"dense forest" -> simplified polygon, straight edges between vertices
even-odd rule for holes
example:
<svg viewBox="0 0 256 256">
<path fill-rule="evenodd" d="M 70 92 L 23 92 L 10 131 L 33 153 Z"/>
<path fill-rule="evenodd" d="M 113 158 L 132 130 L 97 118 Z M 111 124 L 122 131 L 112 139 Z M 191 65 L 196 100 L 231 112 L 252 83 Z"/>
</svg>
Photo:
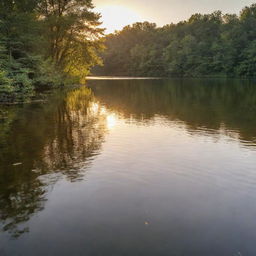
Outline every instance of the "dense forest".
<svg viewBox="0 0 256 256">
<path fill-rule="evenodd" d="M 0 101 L 24 101 L 26 97 L 30 97 L 33 93 L 36 87 L 45 86 L 56 86 L 71 82 L 73 83 L 80 82 L 87 76 L 91 66 L 101 63 L 97 53 L 103 48 L 102 40 L 103 29 L 99 28 L 100 22 L 99 23 L 100 15 L 92 11 L 94 7 L 91 0 L 0 0 Z"/>
<path fill-rule="evenodd" d="M 251 77 L 256 75 L 256 4 L 246 7 L 241 11 L 239 16 L 234 14 L 223 14 L 219 11 L 209 14 L 194 14 L 187 21 L 183 21 L 177 24 L 172 24 L 157 28 L 156 24 L 147 22 L 134 24 L 126 27 L 122 30 L 106 36 L 106 42 L 107 50 L 103 53 L 104 67 L 94 69 L 94 74 L 101 75 L 146 76 L 187 77 L 201 77 L 205 76 L 224 77 Z"/>
<path fill-rule="evenodd" d="M 24 101 L 34 95 L 35 88 L 51 87 L 84 82 L 91 70 L 96 75 L 105 75 L 171 77 L 201 77 L 205 76 L 224 77 L 252 77 L 256 75 L 256 4 L 244 8 L 239 15 L 231 14 L 223 14 L 219 11 L 209 14 L 194 14 L 186 21 L 159 27 L 154 23 L 144 22 L 126 26 L 123 30 L 104 36 L 104 29 L 100 28 L 100 14 L 94 12 L 92 0 L 0 0 L 0 102 Z"/>
</svg>

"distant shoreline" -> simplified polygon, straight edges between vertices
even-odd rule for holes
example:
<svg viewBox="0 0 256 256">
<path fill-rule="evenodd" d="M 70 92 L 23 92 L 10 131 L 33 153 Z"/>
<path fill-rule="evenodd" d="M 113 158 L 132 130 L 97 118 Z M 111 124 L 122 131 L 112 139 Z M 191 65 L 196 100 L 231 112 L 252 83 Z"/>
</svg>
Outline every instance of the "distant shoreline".
<svg viewBox="0 0 256 256">
<path fill-rule="evenodd" d="M 154 80 L 161 79 L 167 79 L 164 77 L 134 77 L 130 76 L 132 77 L 124 76 L 125 77 L 121 76 L 120 77 L 118 76 L 89 76 L 85 79 L 90 80 L 149 80 L 156 79 Z"/>
<path fill-rule="evenodd" d="M 89 76 L 85 79 L 88 80 L 165 80 L 180 79 L 178 80 L 187 79 L 194 79 L 192 80 L 199 79 L 216 79 L 239 80 L 255 80 L 256 78 L 256 77 L 240 77 L 236 76 L 232 77 L 212 76 L 208 76 L 190 77 L 187 76 L 183 77 L 147 77 L 121 76 Z"/>
</svg>

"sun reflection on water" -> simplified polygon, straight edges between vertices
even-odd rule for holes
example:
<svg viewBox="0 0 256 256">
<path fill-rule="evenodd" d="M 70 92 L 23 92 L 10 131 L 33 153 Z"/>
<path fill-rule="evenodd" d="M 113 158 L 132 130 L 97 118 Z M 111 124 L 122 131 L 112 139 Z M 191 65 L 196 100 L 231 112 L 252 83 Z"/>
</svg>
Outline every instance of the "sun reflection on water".
<svg viewBox="0 0 256 256">
<path fill-rule="evenodd" d="M 95 114 L 99 112 L 99 104 L 94 102 L 92 103 L 90 108 L 91 112 Z"/>
<path fill-rule="evenodd" d="M 96 117 L 103 121 L 108 129 L 112 129 L 115 125 L 116 127 L 118 117 L 117 114 L 112 111 L 111 111 L 104 106 L 97 102 L 92 102 L 90 105 L 89 110 L 89 114 L 90 114 Z"/>
<path fill-rule="evenodd" d="M 116 114 L 112 113 L 113 114 L 108 114 L 106 119 L 107 121 L 107 126 L 110 130 L 111 129 L 115 126 L 117 122 L 117 118 Z"/>
</svg>

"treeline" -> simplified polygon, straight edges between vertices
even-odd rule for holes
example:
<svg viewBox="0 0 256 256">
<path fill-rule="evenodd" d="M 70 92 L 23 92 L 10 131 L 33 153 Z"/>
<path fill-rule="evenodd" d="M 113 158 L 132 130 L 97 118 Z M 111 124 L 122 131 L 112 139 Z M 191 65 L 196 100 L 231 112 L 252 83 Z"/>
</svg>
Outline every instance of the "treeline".
<svg viewBox="0 0 256 256">
<path fill-rule="evenodd" d="M 94 7 L 91 0 L 0 0 L 0 101 L 22 101 L 27 97 L 32 95 L 35 87 L 61 85 L 70 82 L 71 79 L 73 83 L 83 80 L 88 74 L 91 67 L 101 61 L 97 54 L 103 47 L 101 36 L 104 31 L 98 27 L 100 15 L 92 11 Z"/>
<path fill-rule="evenodd" d="M 197 14 L 192 15 L 190 19 L 176 24 L 172 24 L 159 28 L 156 24 L 147 22 L 141 23 L 136 23 L 130 26 L 126 26 L 123 30 L 106 36 L 106 43 L 107 49 L 103 56 L 105 67 L 95 69 L 94 73 L 100 75 L 164 76 L 189 77 L 215 76 L 228 77 L 251 77 L 256 76 L 256 3 L 248 7 L 246 7 L 241 11 L 239 16 L 234 14 L 223 14 L 219 11 L 207 15 Z"/>
</svg>

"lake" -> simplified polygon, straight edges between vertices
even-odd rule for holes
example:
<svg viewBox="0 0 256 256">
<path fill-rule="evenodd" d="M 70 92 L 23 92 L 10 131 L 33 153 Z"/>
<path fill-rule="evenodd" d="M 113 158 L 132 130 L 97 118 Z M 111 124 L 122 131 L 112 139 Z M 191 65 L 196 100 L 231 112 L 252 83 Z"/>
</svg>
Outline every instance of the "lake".
<svg viewBox="0 0 256 256">
<path fill-rule="evenodd" d="M 48 94 L 46 103 L 40 102 L 15 106 L 0 106 L 0 256 L 90 255 L 95 256 L 155 255 L 178 256 L 249 256 L 256 254 L 256 82 L 244 80 L 202 79 L 116 80 L 90 80 L 87 87 L 58 90 Z"/>
</svg>

